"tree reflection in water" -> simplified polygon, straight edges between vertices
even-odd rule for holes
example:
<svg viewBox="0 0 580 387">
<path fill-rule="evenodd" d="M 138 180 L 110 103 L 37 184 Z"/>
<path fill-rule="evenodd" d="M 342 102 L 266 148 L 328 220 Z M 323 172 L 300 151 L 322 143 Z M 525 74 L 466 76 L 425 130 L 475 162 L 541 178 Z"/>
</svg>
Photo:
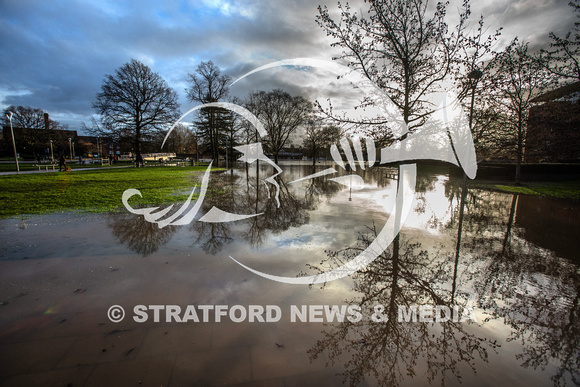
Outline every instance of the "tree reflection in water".
<svg viewBox="0 0 580 387">
<path fill-rule="evenodd" d="M 326 178 L 319 178 L 315 179 L 311 179 L 305 182 L 303 199 L 304 207 L 309 210 L 315 210 L 320 203 L 324 200 L 329 200 L 336 195 L 342 190 L 342 186 L 335 182 L 331 181 Z M 313 174 L 319 171 L 316 167 L 312 167 L 309 173 Z"/>
<path fill-rule="evenodd" d="M 478 329 L 471 329 L 465 322 L 425 323 L 398 322 L 398 307 L 414 305 L 459 305 L 461 310 L 470 298 L 485 316 L 479 323 L 484 325 L 495 319 L 511 328 L 507 341 L 521 343 L 521 349 L 515 358 L 522 366 L 551 372 L 554 384 L 580 383 L 580 274 L 577 263 L 563 258 L 527 238 L 526 226 L 519 214 L 521 197 L 474 189 L 467 190 L 462 220 L 459 202 L 462 193 L 459 183 L 445 177 L 419 175 L 416 212 L 431 212 L 426 193 L 441 189 L 447 199 L 444 215 L 428 214 L 427 226 L 443 234 L 451 248 L 460 237 L 462 242 L 447 253 L 423 245 L 403 234 L 378 259 L 353 276 L 357 297 L 346 302 L 363 306 L 363 315 L 369 317 L 378 303 L 385 306 L 389 321 L 381 323 L 365 320 L 355 323 L 346 321 L 329 329 L 310 351 L 311 358 L 328 356 L 330 362 L 345 361 L 344 380 L 354 385 L 371 376 L 381 385 L 396 385 L 406 378 L 425 373 L 430 382 L 460 380 L 465 368 L 477 369 L 477 363 L 486 360 L 489 352 L 498 346 L 494 341 L 477 336 Z M 270 196 L 261 178 L 266 172 L 253 167 L 213 177 L 209 194 L 200 211 L 205 214 L 213 206 L 237 214 L 264 214 L 244 221 L 228 223 L 209 223 L 193 222 L 190 228 L 196 242 L 209 254 L 216 254 L 235 238 L 243 240 L 258 248 L 269 236 L 309 222 L 309 211 L 315 210 L 323 200 L 332 198 L 342 189 L 340 185 L 322 178 L 303 182 L 298 186 L 286 183 L 302 176 L 280 176 L 280 208 Z M 139 217 L 127 214 L 113 216 L 108 224 L 119 241 L 138 253 L 148 256 L 169 241 L 178 228 L 170 226 L 161 229 Z M 373 240 L 376 233 L 374 227 L 354 245 L 333 254 L 314 269 L 322 271 L 340 265 L 355 256 Z M 389 183 L 369 173 L 365 179 L 383 186 Z M 553 224 L 546 224 L 548 238 Z M 553 230 L 561 230 L 567 226 L 563 223 Z"/>
<path fill-rule="evenodd" d="M 309 352 L 312 359 L 327 355 L 330 363 L 345 361 L 344 381 L 354 385 L 371 376 L 380 385 L 396 385 L 425 367 L 429 383 L 439 379 L 444 385 L 448 374 L 460 379 L 461 364 L 468 364 L 475 372 L 477 361 L 486 360 L 489 349 L 497 349 L 498 343 L 477 336 L 477 329 L 465 332 L 463 323 L 446 322 L 433 324 L 397 322 L 398 306 L 434 304 L 464 306 L 467 299 L 473 300 L 486 319 L 478 322 L 484 326 L 494 319 L 511 328 L 505 342 L 520 343 L 521 349 L 514 359 L 522 366 L 553 373 L 551 379 L 555 385 L 576 384 L 580 383 L 580 273 L 576 262 L 565 259 L 525 238 L 526 232 L 518 218 L 519 196 L 474 189 L 467 191 L 463 219 L 460 210 L 461 189 L 455 182 L 446 181 L 444 187 L 449 203 L 451 218 L 429 219 L 427 225 L 446 233 L 449 240 L 464 238 L 454 252 L 442 257 L 437 251 L 424 251 L 420 244 L 400 237 L 383 255 L 364 270 L 353 275 L 355 290 L 361 295 L 346 302 L 363 306 L 363 316 L 371 316 L 374 304 L 385 304 L 389 322 L 375 323 L 367 319 L 356 323 L 345 321 L 324 332 L 324 336 Z M 374 239 L 374 228 L 369 234 L 361 236 L 356 246 L 331 254 L 328 260 L 313 268 L 322 271 L 338 266 L 351 259 Z M 426 212 L 425 196 L 419 188 L 417 212 Z M 436 188 L 427 178 L 417 183 L 427 191 Z M 561 230 L 562 224 L 553 227 Z"/>
<path fill-rule="evenodd" d="M 513 196 L 476 192 L 471 202 L 478 204 L 471 208 L 471 215 L 466 223 L 470 240 L 463 248 L 465 253 L 472 257 L 470 261 L 471 267 L 477 267 L 477 272 L 471 271 L 468 264 L 462 278 L 466 286 L 473 287 L 478 304 L 488 315 L 485 322 L 498 319 L 513 329 L 506 341 L 520 341 L 523 351 L 516 355 L 522 366 L 545 370 L 550 363 L 558 367 L 551 379 L 557 385 L 564 385 L 568 379 L 575 384 L 580 383 L 580 279 L 577 265 L 521 237 L 525 232 L 516 226 L 518 195 Z M 482 212 L 495 215 L 486 217 Z M 500 206 L 497 201 L 504 201 Z"/>
<path fill-rule="evenodd" d="M 205 253 L 214 255 L 221 251 L 225 245 L 232 242 L 231 231 L 231 223 L 208 223 L 195 221 L 189 226 L 194 238 L 194 244 L 200 246 Z M 206 213 L 214 206 L 226 211 L 231 212 L 235 212 L 234 203 L 235 191 L 234 187 L 238 179 L 237 176 L 226 173 L 221 173 L 212 177 L 212 179 L 208 194 L 202 204 L 202 212 Z"/>
<path fill-rule="evenodd" d="M 444 385 L 449 376 L 461 380 L 460 368 L 468 366 L 475 372 L 477 362 L 487 359 L 489 349 L 496 349 L 496 343 L 467 332 L 464 328 L 467 322 L 450 321 L 435 323 L 398 321 L 399 306 L 426 305 L 444 305 L 452 308 L 451 295 L 442 285 L 451 281 L 446 261 L 430 256 L 429 252 L 421 249 L 421 243 L 411 243 L 399 235 L 394 241 L 391 247 L 365 268 L 352 276 L 355 281 L 354 290 L 361 295 L 345 302 L 360 305 L 366 318 L 358 322 L 345 321 L 325 332 L 323 337 L 309 352 L 312 361 L 326 352 L 330 363 L 338 362 L 345 355 L 348 359 L 344 365 L 343 381 L 356 386 L 367 377 L 373 377 L 379 385 L 397 385 L 406 378 L 416 376 L 416 367 L 424 368 L 429 383 L 439 378 Z M 374 227 L 370 233 L 361 235 L 356 245 L 331 254 L 317 269 L 323 270 L 340 265 L 351 259 L 370 244 L 377 234 Z M 388 321 L 377 323 L 367 318 L 372 315 L 374 305 L 384 305 Z M 460 305 L 460 310 L 466 306 L 466 302 L 456 300 L 454 305 Z"/>
<path fill-rule="evenodd" d="M 155 252 L 162 246 L 169 242 L 177 230 L 177 226 L 168 226 L 161 229 L 155 224 L 146 221 L 142 215 L 128 214 L 116 214 L 108 218 L 108 225 L 112 230 L 114 236 L 118 239 L 120 243 L 124 244 L 133 251 L 144 256 L 147 256 Z"/>
<path fill-rule="evenodd" d="M 202 205 L 202 212 L 206 213 L 214 206 L 226 211 L 238 214 L 261 214 L 263 215 L 232 223 L 210 223 L 194 222 L 191 227 L 192 231 L 197 235 L 196 244 L 200 244 L 205 252 L 216 255 L 226 244 L 232 240 L 232 227 L 236 230 L 238 236 L 254 247 L 260 247 L 269 234 L 278 234 L 293 227 L 299 227 L 309 222 L 309 211 L 314 210 L 323 198 L 329 198 L 337 194 L 342 189 L 339 184 L 323 179 L 313 179 L 305 183 L 305 191 L 303 196 L 294 190 L 293 186 L 287 183 L 287 179 L 281 176 L 276 179 L 280 187 L 279 196 L 279 206 L 273 197 L 273 193 L 266 188 L 262 179 L 267 172 L 259 170 L 257 165 L 254 175 L 250 173 L 250 168 L 230 174 L 222 174 L 219 179 L 214 179 L 210 190 L 211 194 L 206 199 Z"/>
<path fill-rule="evenodd" d="M 246 197 L 245 203 L 247 210 L 241 209 L 244 211 L 256 210 L 263 215 L 248 219 L 241 236 L 246 240 L 254 247 L 259 247 L 263 242 L 268 233 L 277 234 L 287 230 L 292 227 L 298 227 L 309 222 L 309 215 L 303 202 L 292 192 L 291 188 L 283 179 L 279 179 L 280 190 L 279 194 L 280 206 L 277 207 L 276 201 L 268 197 L 266 190 L 260 186 L 262 182 L 249 183 L 250 189 L 255 191 L 253 196 L 251 192 Z"/>
<path fill-rule="evenodd" d="M 243 221 L 228 223 L 208 223 L 195 221 L 189 226 L 194 236 L 194 244 L 200 246 L 205 253 L 213 255 L 217 254 L 229 243 L 233 241 L 233 234 L 245 240 L 253 247 L 259 247 L 269 233 L 276 234 L 294 227 L 298 227 L 309 222 L 308 210 L 314 210 L 323 198 L 329 198 L 337 194 L 342 189 L 339 184 L 323 179 L 312 179 L 305 184 L 305 192 L 303 196 L 293 190 L 293 186 L 287 184 L 284 178 L 280 177 L 277 180 L 280 186 L 279 199 L 280 207 L 272 196 L 273 192 L 268 192 L 261 178 L 265 172 L 257 169 L 255 175 L 250 174 L 248 169 L 213 175 L 210 187 L 201 208 L 201 213 L 206 213 L 214 206 L 228 212 L 239 214 L 263 214 Z M 119 241 L 134 251 L 145 256 L 152 254 L 169 241 L 178 229 L 176 226 L 168 226 L 161 229 L 155 224 L 147 222 L 143 217 L 130 214 L 112 215 L 109 221 L 109 226 Z"/>
</svg>

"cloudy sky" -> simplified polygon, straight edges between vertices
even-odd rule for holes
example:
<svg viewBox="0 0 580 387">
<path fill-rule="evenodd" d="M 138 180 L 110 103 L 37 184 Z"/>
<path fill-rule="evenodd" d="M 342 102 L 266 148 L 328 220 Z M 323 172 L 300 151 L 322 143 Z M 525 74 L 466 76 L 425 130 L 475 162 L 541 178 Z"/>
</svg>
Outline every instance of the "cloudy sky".
<svg viewBox="0 0 580 387">
<path fill-rule="evenodd" d="M 277 60 L 306 57 L 330 60 L 335 52 L 329 45 L 330 41 L 315 21 L 318 4 L 327 5 L 331 9 L 336 9 L 336 0 L 149 0 L 133 1 L 111 0 L 0 0 L 0 107 L 5 108 L 11 105 L 27 105 L 48 111 L 53 119 L 69 125 L 69 129 L 78 130 L 81 122 L 89 122 L 93 113 L 92 104 L 105 76 L 133 58 L 141 61 L 160 74 L 179 95 L 183 113 L 195 105 L 186 101 L 187 73 L 193 73 L 200 62 L 211 60 L 234 79 L 257 67 Z M 483 14 L 490 31 L 503 26 L 502 41 L 506 42 L 517 36 L 537 47 L 546 44 L 550 30 L 562 35 L 573 26 L 575 19 L 567 0 L 480 0 L 472 4 L 473 16 Z M 284 85 L 291 90 L 303 89 L 303 93 L 310 94 L 319 86 L 309 84 L 294 73 L 279 69 L 233 86 L 232 94 L 242 96 L 252 90 L 267 90 Z M 357 0 L 352 8 L 366 10 L 365 5 Z M 450 12 L 457 8 L 459 0 L 451 0 Z M 477 16 L 472 23 L 475 28 Z"/>
</svg>

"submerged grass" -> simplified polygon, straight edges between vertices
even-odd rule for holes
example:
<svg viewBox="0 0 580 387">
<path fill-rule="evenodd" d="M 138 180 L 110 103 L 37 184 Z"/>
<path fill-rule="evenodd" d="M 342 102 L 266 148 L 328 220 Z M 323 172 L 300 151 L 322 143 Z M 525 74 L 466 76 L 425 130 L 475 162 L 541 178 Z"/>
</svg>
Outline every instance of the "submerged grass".
<svg viewBox="0 0 580 387">
<path fill-rule="evenodd" d="M 580 181 L 551 181 L 529 182 L 523 182 L 519 185 L 512 184 L 504 182 L 491 182 L 476 180 L 470 184 L 470 187 L 487 189 L 509 193 L 548 197 L 562 199 L 567 199 L 580 200 Z"/>
<path fill-rule="evenodd" d="M 126 189 L 133 188 L 140 190 L 143 197 L 133 196 L 130 202 L 132 206 L 172 203 L 185 200 L 193 188 L 201 179 L 202 174 L 206 167 L 157 167 L 112 169 L 55 173 L 46 173 L 0 176 L 0 217 L 5 217 L 23 214 L 37 214 L 67 210 L 77 210 L 101 212 L 113 211 L 122 208 L 121 196 Z"/>
</svg>

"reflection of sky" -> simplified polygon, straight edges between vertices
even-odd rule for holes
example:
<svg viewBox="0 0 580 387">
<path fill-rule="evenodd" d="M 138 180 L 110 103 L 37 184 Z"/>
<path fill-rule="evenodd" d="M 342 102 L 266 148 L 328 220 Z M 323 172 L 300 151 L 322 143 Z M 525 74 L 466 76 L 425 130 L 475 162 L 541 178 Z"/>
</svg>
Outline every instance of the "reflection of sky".
<svg viewBox="0 0 580 387">
<path fill-rule="evenodd" d="M 433 189 L 423 193 L 415 193 L 414 210 L 409 214 L 405 223 L 405 228 L 414 228 L 423 230 L 430 233 L 434 233 L 438 234 L 442 232 L 442 226 L 450 222 L 452 217 L 452 209 L 459 204 L 454 201 L 451 203 L 445 195 L 445 182 L 449 179 L 444 176 L 437 176 Z M 424 201 L 424 212 L 416 210 L 418 198 Z"/>
<path fill-rule="evenodd" d="M 234 239 L 214 256 L 205 254 L 194 242 L 197 235 L 191 227 L 178 227 L 173 238 L 149 256 L 143 258 L 118 241 L 107 226 L 107 217 L 102 215 L 47 215 L 26 220 L 12 219 L 0 220 L 0 277 L 7 286 L 0 290 L 0 300 L 11 300 L 10 305 L 1 307 L 7 312 L 2 322 L 30 315 L 31 308 L 41 314 L 46 310 L 58 311 L 56 322 L 66 319 L 58 328 L 68 335 L 69 323 L 95 306 L 99 313 L 113 303 L 124 305 L 147 304 L 180 304 L 279 305 L 285 316 L 280 323 L 261 326 L 243 324 L 223 327 L 230 333 L 227 340 L 220 326 L 212 327 L 212 341 L 230 340 L 228 350 L 240 348 L 251 331 L 255 330 L 251 345 L 256 341 L 271 349 L 275 341 L 299 346 L 302 354 L 319 339 L 321 325 L 288 323 L 288 305 L 342 304 L 359 296 L 352 291 L 353 279 L 346 278 L 330 283 L 325 289 L 276 283 L 253 275 L 227 257 L 232 255 L 254 268 L 275 274 L 292 276 L 307 270 L 306 263 L 315 264 L 326 257 L 325 250 L 338 250 L 353 244 L 359 233 L 375 221 L 378 231 L 388 218 L 394 194 L 393 184 L 380 188 L 369 182 L 363 191 L 354 192 L 350 201 L 347 187 L 329 199 L 323 198 L 309 214 L 309 223 L 274 234 L 267 232 L 262 246 L 254 247 L 241 238 Z M 526 261 L 532 242 L 521 247 L 523 256 L 510 257 L 502 273 L 493 274 L 494 255 L 501 246 L 509 213 L 511 196 L 493 193 L 486 197 L 478 192 L 480 200 L 486 200 L 489 224 L 475 220 L 484 232 L 477 237 L 497 240 L 491 246 L 484 243 L 481 251 L 468 248 L 474 233 L 470 226 L 473 219 L 466 221 L 459 270 L 459 289 L 464 297 L 475 297 L 478 285 L 488 274 L 501 286 L 510 287 L 507 292 L 485 290 L 495 304 L 485 310 L 488 314 L 492 308 L 512 305 L 534 299 L 551 301 L 546 310 L 569 308 L 576 290 L 562 285 L 561 278 L 546 275 Z M 428 269 L 437 268 L 440 262 L 453 262 L 457 228 L 446 231 L 441 226 L 449 221 L 456 202 L 451 205 L 445 195 L 446 178 L 438 176 L 425 192 L 418 193 L 401 240 L 421 243 L 421 249 L 429 250 L 429 258 L 425 263 Z M 520 367 L 521 361 L 515 356 L 523 352 L 520 341 L 506 341 L 513 329 L 501 318 L 483 322 L 488 315 L 477 309 L 476 314 L 481 325 L 464 325 L 466 331 L 502 343 L 497 354 L 490 351 L 489 364 L 477 363 L 477 376 L 466 371 L 463 385 L 493 385 L 508 380 L 521 385 L 544 384 L 556 365 L 549 363 L 546 371 Z M 439 294 L 449 295 L 450 283 L 429 283 Z M 524 244 L 526 235 L 514 229 L 512 248 Z M 243 223 L 234 223 L 231 228 L 233 238 L 244 230 Z M 549 251 L 538 249 L 538 262 L 548 262 Z M 516 310 L 508 317 L 517 321 L 524 316 Z M 425 212 L 414 210 L 425 200 Z M 268 329 L 275 331 L 272 338 L 263 336 Z M 73 292 L 76 288 L 88 289 L 82 295 Z M 143 326 L 127 324 L 128 329 L 143 329 Z M 306 338 L 299 338 L 298 330 L 309 333 Z M 94 329 L 95 321 L 90 313 L 90 329 Z M 432 219 L 438 219 L 438 226 L 431 229 Z M 261 349 L 251 354 L 266 357 Z M 94 297 L 90 303 L 83 301 L 85 296 Z M 20 292 L 27 293 L 26 297 L 15 298 Z M 174 329 L 173 325 L 160 327 L 164 330 Z M 190 325 L 186 329 L 195 329 L 200 326 Z M 295 193 L 300 194 L 302 187 L 297 187 Z M 511 277 L 518 280 L 507 283 Z"/>
<path fill-rule="evenodd" d="M 235 253 L 234 257 L 255 268 L 273 274 L 282 275 L 275 266 L 282 261 L 294 274 L 302 270 L 306 264 L 316 264 L 326 258 L 326 252 L 340 250 L 355 243 L 361 233 L 368 233 L 373 225 L 379 233 L 393 211 L 396 194 L 396 180 L 389 180 L 384 187 L 380 187 L 376 179 L 382 177 L 383 170 L 376 170 L 367 176 L 363 189 L 350 191 L 348 187 L 344 187 L 334 196 L 328 199 L 323 198 L 309 214 L 310 221 L 306 224 L 271 235 L 256 249 L 236 243 L 225 248 Z M 450 204 L 449 200 L 445 195 L 446 176 L 433 176 L 434 182 L 427 191 L 415 194 L 415 202 L 405 224 L 405 229 L 417 231 L 428 244 L 435 244 L 439 238 L 430 243 L 426 234 L 443 237 L 443 226 L 451 220 L 453 207 L 458 204 L 454 201 Z M 284 167 L 288 179 L 301 178 L 302 168 Z M 302 197 L 307 181 L 291 185 L 293 194 L 297 197 Z M 424 202 L 423 211 L 417 211 L 417 201 Z M 287 262 L 295 262 L 291 270 Z M 224 251 L 225 256 L 232 254 Z"/>
</svg>

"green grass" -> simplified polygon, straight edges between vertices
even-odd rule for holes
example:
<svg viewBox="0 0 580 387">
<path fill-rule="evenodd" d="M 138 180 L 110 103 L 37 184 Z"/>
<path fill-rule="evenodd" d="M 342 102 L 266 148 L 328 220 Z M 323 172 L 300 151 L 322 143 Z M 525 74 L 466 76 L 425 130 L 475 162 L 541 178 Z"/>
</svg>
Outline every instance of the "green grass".
<svg viewBox="0 0 580 387">
<path fill-rule="evenodd" d="M 195 167 L 157 167 L 110 169 L 54 173 L 44 173 L 0 176 L 0 218 L 24 214 L 37 214 L 70 210 L 105 212 L 122 208 L 121 196 L 126 189 L 133 188 L 140 190 L 143 197 L 134 196 L 129 200 L 132 206 L 172 203 L 185 200 L 193 188 L 201 179 L 202 174 L 206 167 L 198 166 Z"/>
<path fill-rule="evenodd" d="M 569 199 L 580 200 L 580 181 L 561 181 L 539 182 L 523 182 L 519 185 L 503 182 L 491 182 L 476 180 L 470 183 L 470 187 L 487 189 L 509 193 L 548 197 L 563 199 Z"/>
</svg>

